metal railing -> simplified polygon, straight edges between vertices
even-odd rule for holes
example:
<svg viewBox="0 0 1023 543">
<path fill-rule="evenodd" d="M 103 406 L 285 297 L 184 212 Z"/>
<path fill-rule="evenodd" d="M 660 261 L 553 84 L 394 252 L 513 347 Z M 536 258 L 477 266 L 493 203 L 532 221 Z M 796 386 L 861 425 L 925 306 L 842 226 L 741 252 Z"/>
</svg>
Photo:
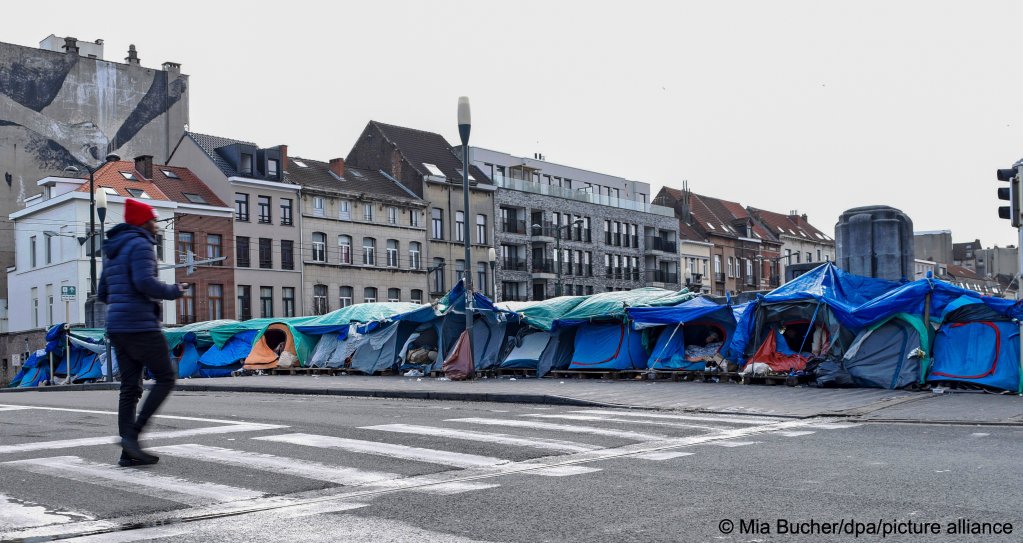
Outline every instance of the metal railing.
<svg viewBox="0 0 1023 543">
<path fill-rule="evenodd" d="M 715 272 L 714 275 L 715 282 L 720 283 L 724 283 L 725 281 L 725 274 L 722 272 Z"/>
<path fill-rule="evenodd" d="M 504 259 L 501 263 L 502 270 L 509 271 L 526 271 L 526 261 L 523 259 Z"/>
<path fill-rule="evenodd" d="M 556 263 L 553 259 L 533 259 L 531 269 L 532 273 L 557 273 Z"/>
<path fill-rule="evenodd" d="M 663 270 L 646 270 L 646 279 L 648 282 L 669 283 L 678 283 L 678 274 L 675 272 L 670 272 Z"/>
<path fill-rule="evenodd" d="M 526 221 L 522 220 L 501 221 L 501 231 L 505 233 L 522 234 L 527 234 L 527 226 Z"/>
<path fill-rule="evenodd" d="M 677 253 L 677 242 L 669 241 L 659 237 L 646 237 L 645 241 L 646 245 L 646 250 L 652 250 L 670 253 Z"/>
</svg>

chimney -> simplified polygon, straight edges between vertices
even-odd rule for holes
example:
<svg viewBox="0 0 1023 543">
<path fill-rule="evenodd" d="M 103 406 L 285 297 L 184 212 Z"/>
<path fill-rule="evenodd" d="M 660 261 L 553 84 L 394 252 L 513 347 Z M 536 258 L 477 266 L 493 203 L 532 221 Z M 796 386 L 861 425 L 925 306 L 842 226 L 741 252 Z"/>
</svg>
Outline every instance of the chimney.
<svg viewBox="0 0 1023 543">
<path fill-rule="evenodd" d="M 77 38 L 73 37 L 64 37 L 65 43 L 63 47 L 66 53 L 73 53 L 77 54 L 79 52 L 79 48 L 77 45 Z"/>
<path fill-rule="evenodd" d="M 167 61 L 162 64 L 162 69 L 167 72 L 180 73 L 181 64 L 173 62 Z"/>
<path fill-rule="evenodd" d="M 683 182 L 683 186 L 681 202 L 682 209 L 681 211 L 684 222 L 689 225 L 692 225 L 692 217 L 690 201 L 691 193 L 688 188 L 688 182 L 684 180 Z"/>
<path fill-rule="evenodd" d="M 153 156 L 149 155 L 143 155 L 135 157 L 135 169 L 146 179 L 152 179 L 153 173 Z"/>
<path fill-rule="evenodd" d="M 289 162 L 288 150 L 288 146 L 283 144 L 278 146 L 281 157 L 280 162 L 278 174 L 283 181 L 284 175 L 285 170 L 287 170 Z"/>
<path fill-rule="evenodd" d="M 801 216 L 801 218 L 804 223 L 808 222 L 808 215 L 805 213 L 804 212 Z"/>
<path fill-rule="evenodd" d="M 331 159 L 329 163 L 330 171 L 340 178 L 344 176 L 345 168 L 345 162 L 343 158 L 334 158 L 336 159 Z"/>
<path fill-rule="evenodd" d="M 124 60 L 130 65 L 140 65 L 140 60 L 137 54 L 136 48 L 134 44 L 129 44 L 128 56 Z"/>
</svg>

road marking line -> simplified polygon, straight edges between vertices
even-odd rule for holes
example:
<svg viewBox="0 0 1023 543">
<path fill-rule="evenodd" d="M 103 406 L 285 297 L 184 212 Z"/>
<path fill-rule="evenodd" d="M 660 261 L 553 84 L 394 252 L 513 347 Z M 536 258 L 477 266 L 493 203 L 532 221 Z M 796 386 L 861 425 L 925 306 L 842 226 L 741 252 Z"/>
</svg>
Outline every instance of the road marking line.
<svg viewBox="0 0 1023 543">
<path fill-rule="evenodd" d="M 0 412 L 9 411 L 19 411 L 23 410 L 32 409 L 30 407 L 11 405 L 2 405 L 0 408 Z"/>
<path fill-rule="evenodd" d="M 455 439 L 529 447 L 572 453 L 596 450 L 604 448 L 600 446 L 568 441 L 538 438 L 531 438 L 506 434 L 496 434 L 481 432 L 434 427 L 402 424 L 388 424 L 382 425 L 360 427 L 364 429 L 409 434 L 442 437 L 450 439 Z"/>
<path fill-rule="evenodd" d="M 400 481 L 404 477 L 400 474 L 358 469 L 345 466 L 323 464 L 315 461 L 303 460 L 247 451 L 195 444 L 184 444 L 151 448 L 151 452 L 239 467 L 261 470 L 348 486 L 369 486 L 385 488 L 402 488 L 408 485 Z M 447 495 L 476 490 L 491 488 L 498 485 L 470 483 L 460 483 L 425 487 L 418 490 L 436 494 Z"/>
<path fill-rule="evenodd" d="M 93 520 L 87 515 L 69 512 L 59 512 L 47 510 L 45 506 L 17 501 L 4 494 L 0 494 L 0 538 L 6 530 L 87 520 Z"/>
<path fill-rule="evenodd" d="M 0 408 L 5 407 L 15 407 L 29 409 L 52 411 L 72 412 L 77 413 L 97 414 L 118 415 L 117 411 L 92 410 L 82 409 L 52 407 L 40 406 L 27 406 L 15 404 L 0 404 Z M 153 418 L 158 418 L 204 422 L 223 424 L 249 424 L 245 421 L 216 419 L 168 415 L 154 415 Z"/>
<path fill-rule="evenodd" d="M 615 418 L 611 418 L 607 416 L 587 415 L 555 414 L 525 414 L 524 416 L 529 417 L 583 421 L 613 422 L 640 425 L 650 425 L 677 428 L 688 428 L 715 431 L 720 430 L 725 428 L 712 426 L 683 423 L 666 422 L 642 420 Z"/>
<path fill-rule="evenodd" d="M 416 447 L 380 442 L 358 440 L 329 436 L 298 433 L 257 437 L 252 439 L 267 441 L 279 442 L 323 448 L 339 449 L 352 452 L 465 468 L 476 468 L 519 464 L 506 459 Z M 592 468 L 576 466 L 566 466 L 537 469 L 533 473 L 538 475 L 555 476 L 574 475 L 599 471 L 599 468 Z"/>
<path fill-rule="evenodd" d="M 713 416 L 687 415 L 679 415 L 631 411 L 627 412 L 602 410 L 577 410 L 569 412 L 584 414 L 618 416 L 638 417 L 659 419 L 682 420 L 687 420 L 711 422 L 718 422 L 734 424 L 743 424 L 754 425 L 776 423 L 787 419 L 755 417 Z"/>
<path fill-rule="evenodd" d="M 813 434 L 817 432 L 813 431 L 779 431 L 777 433 L 783 436 L 788 437 L 798 437 Z"/>
<path fill-rule="evenodd" d="M 252 499 L 262 497 L 266 493 L 207 482 L 194 482 L 175 477 L 154 474 L 138 469 L 116 467 L 111 465 L 88 462 L 74 455 L 3 462 L 2 464 L 33 473 L 98 485 L 190 505 L 200 505 L 212 503 Z"/>
<path fill-rule="evenodd" d="M 824 429 L 829 430 L 840 429 L 855 428 L 861 425 L 856 423 L 832 422 L 821 422 L 817 423 L 807 424 L 806 427 L 811 428 Z"/>
<path fill-rule="evenodd" d="M 755 441 L 720 441 L 711 443 L 712 445 L 731 448 L 752 445 L 760 443 Z"/>
<path fill-rule="evenodd" d="M 692 455 L 695 453 L 687 452 L 678 452 L 666 451 L 664 452 L 654 452 L 638 454 L 633 457 L 637 458 L 655 461 L 662 461 Z"/>
<path fill-rule="evenodd" d="M 459 422 L 488 425 L 550 430 L 606 436 L 641 441 L 659 441 L 671 438 L 665 435 L 634 432 L 628 431 L 597 428 L 585 426 L 564 425 L 532 421 L 474 418 L 460 418 L 458 419 L 447 419 L 446 422 Z"/>
<path fill-rule="evenodd" d="M 260 431 L 286 428 L 288 426 L 250 423 L 235 423 L 230 425 L 179 430 L 152 432 L 143 433 L 143 439 L 148 442 L 157 439 L 169 439 L 204 435 Z M 120 443 L 120 437 L 114 436 L 37 442 L 0 446 L 0 454 L 25 452 L 43 450 L 73 448 Z"/>
</svg>

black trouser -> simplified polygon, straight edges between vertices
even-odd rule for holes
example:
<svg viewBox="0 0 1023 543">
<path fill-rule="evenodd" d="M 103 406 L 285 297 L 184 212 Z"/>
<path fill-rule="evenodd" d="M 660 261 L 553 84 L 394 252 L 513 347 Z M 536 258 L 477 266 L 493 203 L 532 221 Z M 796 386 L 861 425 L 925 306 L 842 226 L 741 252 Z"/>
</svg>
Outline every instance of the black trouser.
<svg viewBox="0 0 1023 543">
<path fill-rule="evenodd" d="M 121 378 L 118 418 L 119 435 L 123 438 L 136 439 L 150 418 L 157 410 L 174 388 L 177 373 L 170 359 L 168 345 L 162 332 L 141 332 L 137 333 L 110 333 L 108 336 L 116 351 Z M 148 368 L 156 381 L 136 417 L 136 408 L 143 391 L 142 385 L 143 371 Z"/>
</svg>

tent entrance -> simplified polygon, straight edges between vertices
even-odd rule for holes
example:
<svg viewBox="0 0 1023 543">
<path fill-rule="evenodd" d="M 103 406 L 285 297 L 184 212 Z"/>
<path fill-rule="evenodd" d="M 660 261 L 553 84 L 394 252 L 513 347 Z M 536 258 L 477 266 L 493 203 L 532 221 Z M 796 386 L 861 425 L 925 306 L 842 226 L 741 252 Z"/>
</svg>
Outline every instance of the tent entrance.
<svg viewBox="0 0 1023 543">
<path fill-rule="evenodd" d="M 282 330 L 273 328 L 268 328 L 264 334 L 264 340 L 268 348 L 278 354 L 282 351 L 287 342 L 287 335 Z"/>
</svg>

